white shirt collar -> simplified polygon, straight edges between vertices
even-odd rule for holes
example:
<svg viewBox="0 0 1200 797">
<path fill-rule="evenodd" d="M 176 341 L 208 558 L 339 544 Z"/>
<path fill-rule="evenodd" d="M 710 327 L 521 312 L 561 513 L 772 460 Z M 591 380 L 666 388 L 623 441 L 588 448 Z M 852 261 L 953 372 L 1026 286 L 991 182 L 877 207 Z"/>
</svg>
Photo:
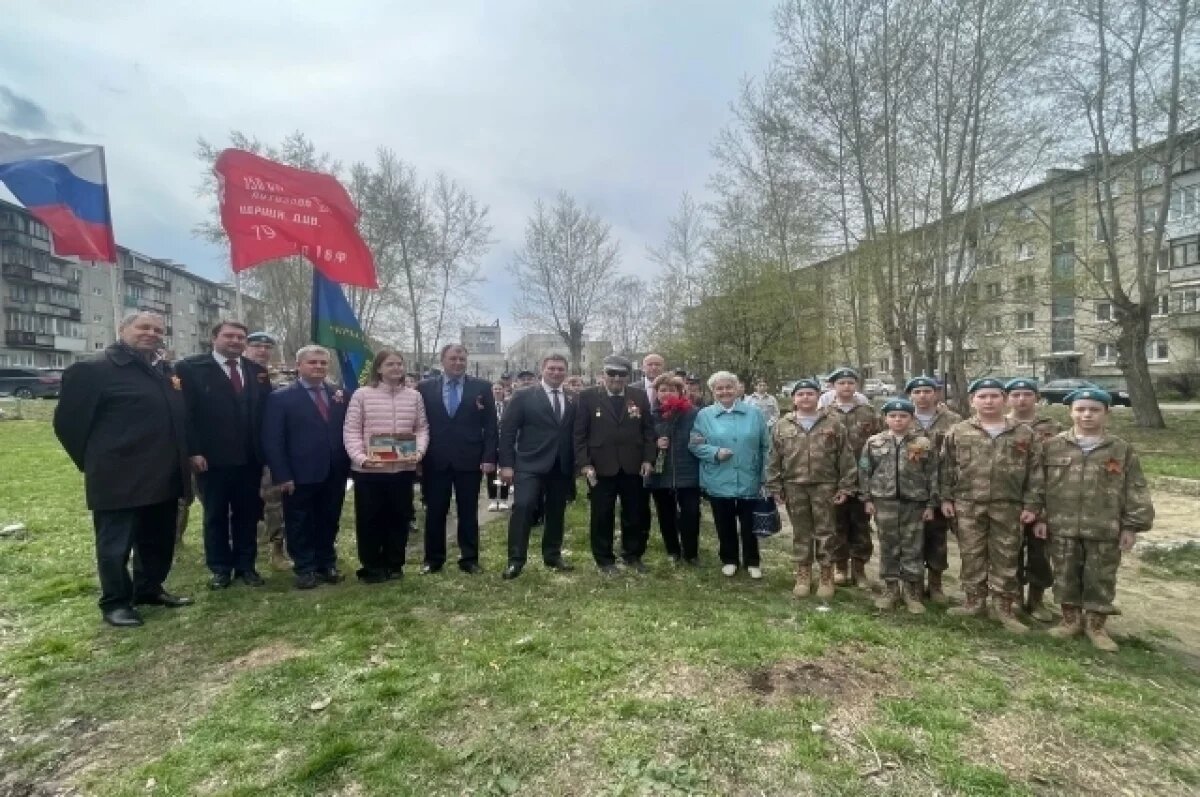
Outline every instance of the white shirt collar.
<svg viewBox="0 0 1200 797">
<path fill-rule="evenodd" d="M 214 360 L 227 372 L 227 360 L 230 359 L 220 354 L 214 349 L 211 353 Z M 237 362 L 240 369 L 243 365 L 241 356 L 234 358 Z"/>
<path fill-rule="evenodd" d="M 552 391 L 557 390 L 560 400 L 566 393 L 561 385 L 557 388 L 550 387 L 544 380 L 540 380 L 539 383 L 546 394 L 548 398 L 552 398 Z"/>
</svg>

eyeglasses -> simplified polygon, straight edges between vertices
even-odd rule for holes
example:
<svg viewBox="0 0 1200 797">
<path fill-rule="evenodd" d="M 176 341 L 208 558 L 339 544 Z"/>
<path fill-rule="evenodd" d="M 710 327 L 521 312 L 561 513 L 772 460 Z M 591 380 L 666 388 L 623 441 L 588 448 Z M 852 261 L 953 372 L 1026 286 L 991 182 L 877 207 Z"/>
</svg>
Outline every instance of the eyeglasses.
<svg viewBox="0 0 1200 797">
<path fill-rule="evenodd" d="M 606 376 L 615 377 L 619 377 L 624 378 L 628 377 L 628 372 L 621 370 L 610 370 L 606 369 L 604 373 Z"/>
</svg>

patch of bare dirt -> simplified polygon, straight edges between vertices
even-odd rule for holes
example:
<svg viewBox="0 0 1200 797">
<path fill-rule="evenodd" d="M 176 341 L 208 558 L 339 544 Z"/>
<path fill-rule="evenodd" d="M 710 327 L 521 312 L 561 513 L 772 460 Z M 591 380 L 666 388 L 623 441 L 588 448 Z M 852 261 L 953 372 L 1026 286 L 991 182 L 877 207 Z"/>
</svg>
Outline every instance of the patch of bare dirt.
<svg viewBox="0 0 1200 797">
<path fill-rule="evenodd" d="M 848 646 L 830 650 L 818 658 L 799 660 L 786 660 L 767 667 L 751 669 L 745 673 L 744 687 L 761 701 L 786 700 L 796 697 L 811 697 L 841 701 L 850 696 L 862 694 L 873 701 L 875 696 L 893 681 L 885 665 L 881 663 L 871 663 L 858 646 Z"/>
<path fill-rule="evenodd" d="M 281 641 L 276 641 L 253 650 L 225 664 L 220 668 L 223 673 L 235 675 L 239 673 L 267 667 L 305 655 L 305 650 Z"/>
</svg>

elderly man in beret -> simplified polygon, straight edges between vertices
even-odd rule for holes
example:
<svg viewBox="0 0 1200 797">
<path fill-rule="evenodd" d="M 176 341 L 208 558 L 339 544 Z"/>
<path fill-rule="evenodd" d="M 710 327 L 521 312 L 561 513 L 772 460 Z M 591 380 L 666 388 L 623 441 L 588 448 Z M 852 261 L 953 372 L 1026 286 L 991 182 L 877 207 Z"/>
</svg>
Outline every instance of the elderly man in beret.
<svg viewBox="0 0 1200 797">
<path fill-rule="evenodd" d="M 945 407 L 939 402 L 939 386 L 933 378 L 922 375 L 910 379 L 905 386 L 905 392 L 914 406 L 914 431 L 927 437 L 931 442 L 935 452 L 940 451 L 944 437 L 951 427 L 962 420 L 961 416 Z M 943 604 L 947 602 L 943 587 L 943 573 L 948 567 L 947 533 L 949 524 L 938 506 L 934 511 L 932 520 L 925 522 L 923 548 L 927 581 L 924 594 L 932 603 Z"/>
<path fill-rule="evenodd" d="M 603 360 L 603 383 L 580 392 L 575 418 L 574 439 L 576 464 L 592 488 L 590 534 L 593 557 L 601 573 L 614 576 L 619 572 L 613 550 L 613 539 L 616 502 L 620 498 L 622 535 L 621 558 L 625 565 L 639 573 L 648 571 L 642 560 L 647 545 L 648 525 L 642 518 L 644 480 L 651 475 L 656 454 L 656 440 L 649 402 L 644 390 L 628 385 L 633 365 L 624 357 L 611 355 Z"/>
<path fill-rule="evenodd" d="M 1026 524 L 1019 553 L 1017 577 L 1024 594 L 1023 606 L 1030 616 L 1042 622 L 1050 622 L 1055 618 L 1043 601 L 1045 592 L 1052 588 L 1054 582 L 1047 542 L 1035 536 L 1033 524 Z M 1039 413 L 1039 386 L 1036 380 L 1028 378 L 1015 378 L 1005 385 L 1010 418 L 1015 422 L 1029 426 L 1043 445 L 1063 430 L 1061 423 L 1052 417 Z"/>
<path fill-rule="evenodd" d="M 953 426 L 944 438 L 940 474 L 940 492 L 943 514 L 955 521 L 962 564 L 960 580 L 966 596 L 965 605 L 948 610 L 950 615 L 975 616 L 984 614 L 989 587 L 992 594 L 992 614 L 1009 632 L 1020 633 L 1029 630 L 1014 614 L 1014 604 L 1021 595 L 1017 578 L 1017 562 L 1022 536 L 1022 524 L 1034 523 L 1044 506 L 1043 476 L 1040 444 L 1032 429 L 1005 416 L 1005 386 L 998 379 L 986 378 L 973 381 L 968 390 L 975 416 Z"/>
</svg>

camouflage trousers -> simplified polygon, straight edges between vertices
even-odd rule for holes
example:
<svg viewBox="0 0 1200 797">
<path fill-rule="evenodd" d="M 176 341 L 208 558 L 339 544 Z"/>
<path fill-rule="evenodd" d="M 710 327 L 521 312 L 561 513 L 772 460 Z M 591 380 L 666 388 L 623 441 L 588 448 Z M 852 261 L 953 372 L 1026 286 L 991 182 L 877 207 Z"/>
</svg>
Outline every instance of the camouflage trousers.
<svg viewBox="0 0 1200 797">
<path fill-rule="evenodd" d="M 1055 573 L 1054 590 L 1055 599 L 1059 604 L 1081 607 L 1088 612 L 1107 615 L 1120 613 L 1114 606 L 1117 572 L 1122 556 L 1118 542 L 1064 537 L 1053 537 L 1050 541 Z"/>
<path fill-rule="evenodd" d="M 873 550 L 870 524 L 862 501 L 851 496 L 842 505 L 835 505 L 835 518 L 836 534 L 834 558 L 836 562 L 844 563 L 851 559 L 865 562 L 870 560 Z"/>
<path fill-rule="evenodd" d="M 939 509 L 934 509 L 934 519 L 924 523 L 923 555 L 925 567 L 932 571 L 941 573 L 948 569 L 948 556 L 947 535 L 949 523 Z"/>
<path fill-rule="evenodd" d="M 880 557 L 880 577 L 886 581 L 922 582 L 924 571 L 924 524 L 922 517 L 926 504 L 913 501 L 878 499 L 874 501 L 875 507 L 875 523 L 879 535 Z"/>
<path fill-rule="evenodd" d="M 793 558 L 800 567 L 810 567 L 815 559 L 820 565 L 833 565 L 835 560 L 836 529 L 834 519 L 835 506 L 833 500 L 838 488 L 833 484 L 785 484 L 783 490 L 787 511 L 793 530 Z"/>
<path fill-rule="evenodd" d="M 956 500 L 956 532 L 961 558 L 960 582 L 965 591 L 983 593 L 990 587 L 993 592 L 1013 596 L 1018 596 L 1017 563 L 1022 536 L 1020 520 L 1021 505 L 1017 503 L 975 503 Z"/>
<path fill-rule="evenodd" d="M 284 540 L 281 494 L 278 486 L 273 484 L 269 470 L 264 466 L 260 492 L 260 496 L 263 502 L 263 515 L 258 527 L 258 543 L 261 546 Z"/>
<path fill-rule="evenodd" d="M 1021 547 L 1019 552 L 1017 577 L 1019 584 L 1044 589 L 1050 589 L 1054 583 L 1054 576 L 1051 567 L 1049 549 L 1049 540 L 1037 538 L 1033 532 L 1033 524 L 1023 526 Z"/>
</svg>

